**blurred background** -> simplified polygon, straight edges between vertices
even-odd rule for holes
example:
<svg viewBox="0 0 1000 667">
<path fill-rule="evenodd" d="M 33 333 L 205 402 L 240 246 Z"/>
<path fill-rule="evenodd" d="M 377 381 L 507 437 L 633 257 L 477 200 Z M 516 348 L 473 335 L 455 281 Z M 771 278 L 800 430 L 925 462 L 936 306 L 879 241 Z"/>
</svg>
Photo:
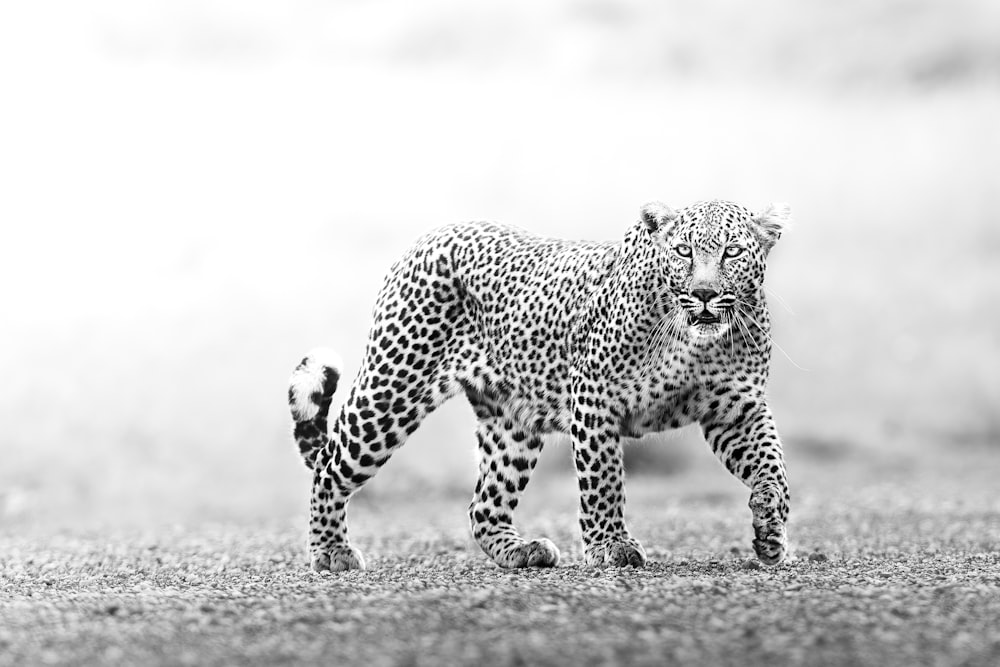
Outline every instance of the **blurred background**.
<svg viewBox="0 0 1000 667">
<path fill-rule="evenodd" d="M 497 219 L 546 235 L 618 239 L 647 199 L 680 206 L 709 197 L 731 199 L 754 208 L 789 201 L 797 223 L 772 254 L 769 277 L 777 343 L 770 390 L 792 470 L 896 474 L 956 461 L 974 470 L 1000 470 L 1000 4 L 986 0 L 807 3 L 790 0 L 572 0 L 483 2 L 378 0 L 39 1 L 0 7 L 0 524 L 73 524 L 279 518 L 304 515 L 309 479 L 290 439 L 285 380 L 305 351 L 321 343 L 339 349 L 352 376 L 360 360 L 374 298 L 390 265 L 419 235 L 446 222 Z M 364 493 L 371 497 L 439 493 L 470 494 L 475 481 L 472 410 L 457 399 L 434 415 Z M 641 443 L 628 455 L 631 473 L 681 477 L 698 472 L 742 494 L 707 452 L 696 430 Z M 549 447 L 539 477 L 573 492 L 566 443 Z"/>
</svg>

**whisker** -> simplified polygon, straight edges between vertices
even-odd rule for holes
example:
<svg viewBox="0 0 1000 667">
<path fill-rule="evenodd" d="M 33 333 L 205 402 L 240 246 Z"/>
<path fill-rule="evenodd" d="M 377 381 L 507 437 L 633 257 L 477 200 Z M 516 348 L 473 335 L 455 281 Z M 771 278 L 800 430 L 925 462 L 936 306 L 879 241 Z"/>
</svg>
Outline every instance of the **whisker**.
<svg viewBox="0 0 1000 667">
<path fill-rule="evenodd" d="M 728 336 L 730 343 L 730 356 L 735 357 L 735 340 L 733 334 L 735 316 L 734 311 L 728 310 L 723 312 L 723 321 L 726 322 L 728 329 Z"/>
<path fill-rule="evenodd" d="M 683 312 L 678 309 L 673 309 L 670 315 L 666 326 L 664 332 L 663 340 L 661 342 L 661 347 L 665 347 L 669 344 L 678 340 L 683 320 Z"/>
<path fill-rule="evenodd" d="M 737 320 L 740 326 L 740 333 L 745 345 L 749 350 L 749 348 L 752 341 L 754 347 L 760 352 L 762 351 L 756 339 L 750 331 L 748 326 L 741 313 L 737 313 Z"/>
<path fill-rule="evenodd" d="M 668 334 L 670 323 L 670 315 L 672 311 L 668 311 L 654 326 L 650 334 L 646 344 L 646 349 L 640 369 L 643 374 L 652 367 L 657 356 L 662 350 L 662 344 Z"/>
<path fill-rule="evenodd" d="M 730 310 L 733 315 L 733 320 L 738 326 L 739 333 L 744 345 L 749 349 L 751 341 L 756 348 L 758 352 L 762 351 L 757 343 L 757 339 L 750 333 L 750 329 L 743 317 L 745 311 L 742 307 L 737 307 Z M 738 306 L 743 306 L 748 308 L 752 308 L 756 305 L 740 298 L 734 294 L 733 298 Z"/>
<path fill-rule="evenodd" d="M 773 290 L 763 285 L 763 289 L 769 294 L 774 297 L 777 302 L 790 314 L 795 315 L 793 310 L 782 297 Z"/>
<path fill-rule="evenodd" d="M 640 370 L 644 373 L 652 369 L 656 361 L 661 358 L 666 347 L 677 338 L 679 331 L 678 325 L 680 312 L 676 309 L 671 309 L 661 319 L 656 326 L 648 344 L 647 352 Z"/>
<path fill-rule="evenodd" d="M 774 345 L 793 366 L 802 371 L 809 372 L 809 369 L 803 368 L 793 360 L 790 356 L 773 338 L 767 329 L 766 329 L 754 318 L 747 313 L 743 313 L 749 321 L 755 325 L 758 330 L 762 332 L 770 343 Z"/>
</svg>

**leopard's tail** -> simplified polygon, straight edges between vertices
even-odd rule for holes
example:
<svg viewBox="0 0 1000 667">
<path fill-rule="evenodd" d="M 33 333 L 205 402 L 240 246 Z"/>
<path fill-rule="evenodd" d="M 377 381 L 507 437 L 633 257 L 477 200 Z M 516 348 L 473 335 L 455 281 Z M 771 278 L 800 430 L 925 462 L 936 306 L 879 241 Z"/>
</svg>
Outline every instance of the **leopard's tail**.
<svg viewBox="0 0 1000 667">
<path fill-rule="evenodd" d="M 331 349 L 319 348 L 312 351 L 300 362 L 291 375 L 288 390 L 289 405 L 294 422 L 294 437 L 307 468 L 314 469 L 325 451 L 329 457 L 329 444 L 328 420 L 331 403 L 342 373 L 343 364 L 339 356 Z"/>
</svg>

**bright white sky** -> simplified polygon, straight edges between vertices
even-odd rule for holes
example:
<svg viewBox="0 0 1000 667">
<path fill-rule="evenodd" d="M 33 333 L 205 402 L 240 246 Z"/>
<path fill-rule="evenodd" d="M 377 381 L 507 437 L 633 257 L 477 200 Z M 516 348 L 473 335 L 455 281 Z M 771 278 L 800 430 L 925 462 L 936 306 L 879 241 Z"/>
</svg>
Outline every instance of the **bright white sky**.
<svg viewBox="0 0 1000 667">
<path fill-rule="evenodd" d="M 675 85 L 652 77 L 600 77 L 601 66 L 623 67 L 614 54 L 640 61 L 652 37 L 640 21 L 633 38 L 609 49 L 611 31 L 643 3 L 625 3 L 619 16 L 605 3 L 482 3 L 475 10 L 441 0 L 430 2 L 142 2 L 112 0 L 90 3 L 53 0 L 5 4 L 0 11 L 0 219 L 0 283 L 6 286 L 0 326 L 51 325 L 75 313 L 122 310 L 120 304 L 155 298 L 181 305 L 193 295 L 181 278 L 193 265 L 259 282 L 259 289 L 281 290 L 289 260 L 322 229 L 339 228 L 340 241 L 376 228 L 393 231 L 386 245 L 400 248 L 426 229 L 457 219 L 499 218 L 548 233 L 615 237 L 641 201 L 662 197 L 678 203 L 719 195 L 757 205 L 786 198 L 814 224 L 832 193 L 869 205 L 893 184 L 879 181 L 889 168 L 897 172 L 897 190 L 920 189 L 931 208 L 978 207 L 987 196 L 975 176 L 997 161 L 989 149 L 973 163 L 965 159 L 972 147 L 998 141 L 981 130 L 997 106 L 995 96 L 922 110 L 905 100 L 854 101 L 753 84 Z M 226 281 L 226 277 L 200 275 L 205 286 Z M 942 169 L 950 176 L 948 188 L 924 187 L 942 181 Z M 954 170 L 968 169 L 974 178 L 960 179 Z M 461 67 L 448 59 L 462 53 Z"/>
</svg>

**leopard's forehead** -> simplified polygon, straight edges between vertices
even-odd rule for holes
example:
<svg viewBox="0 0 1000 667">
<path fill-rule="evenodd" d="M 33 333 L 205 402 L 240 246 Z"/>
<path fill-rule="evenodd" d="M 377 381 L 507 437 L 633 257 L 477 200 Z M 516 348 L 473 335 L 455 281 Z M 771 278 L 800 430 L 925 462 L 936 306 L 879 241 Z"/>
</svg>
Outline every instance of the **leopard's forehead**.
<svg viewBox="0 0 1000 667">
<path fill-rule="evenodd" d="M 718 200 L 694 203 L 679 211 L 678 232 L 688 237 L 688 241 L 694 245 L 711 249 L 719 247 L 729 239 L 740 235 L 747 229 L 746 224 L 752 217 L 752 213 L 744 206 L 731 202 Z"/>
</svg>

